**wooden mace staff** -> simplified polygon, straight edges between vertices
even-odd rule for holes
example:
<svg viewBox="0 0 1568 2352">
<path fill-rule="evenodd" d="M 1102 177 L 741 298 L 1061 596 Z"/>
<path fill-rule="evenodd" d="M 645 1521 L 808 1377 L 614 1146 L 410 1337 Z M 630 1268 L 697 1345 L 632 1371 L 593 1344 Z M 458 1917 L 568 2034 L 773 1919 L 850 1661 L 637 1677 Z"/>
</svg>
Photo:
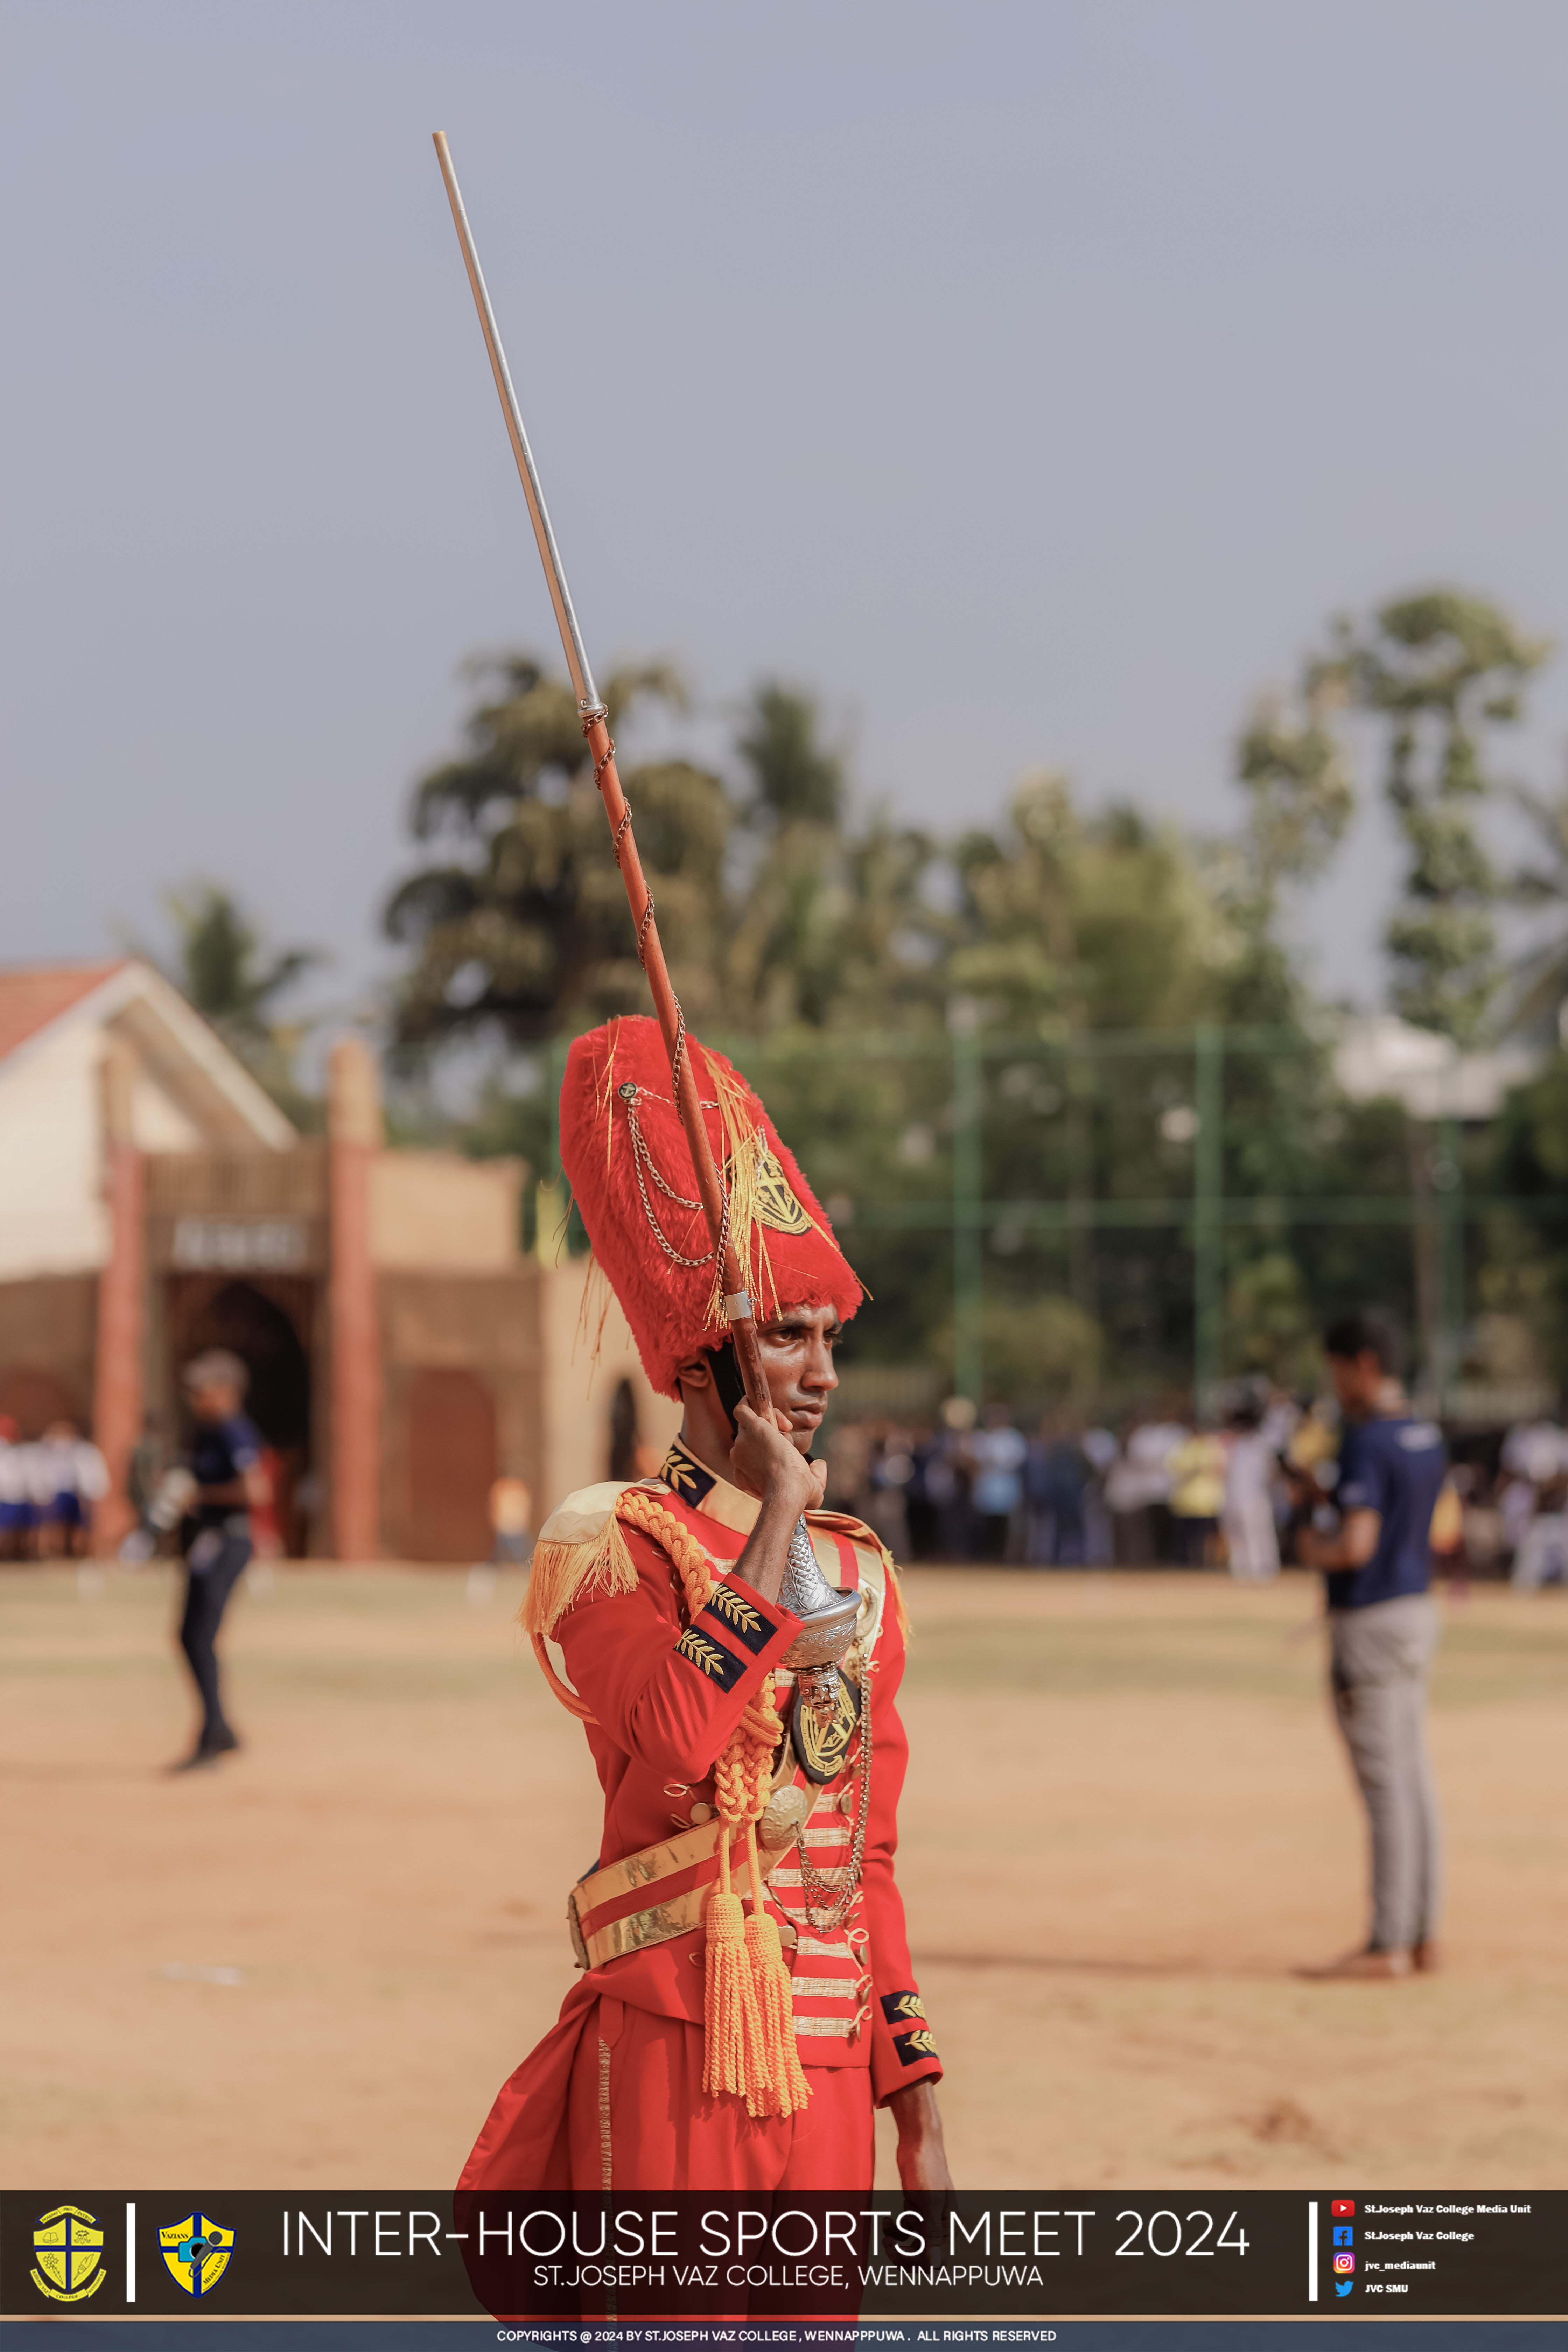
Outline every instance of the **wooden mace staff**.
<svg viewBox="0 0 1568 2352">
<path fill-rule="evenodd" d="M 729 1230 L 726 1195 L 706 1129 L 686 1041 L 685 1018 L 670 980 L 632 827 L 631 813 L 619 782 L 606 707 L 597 694 L 445 135 L 437 131 L 434 142 L 540 553 L 568 667 L 637 933 L 637 943 L 670 1062 L 675 1103 L 687 1138 L 711 1242 L 721 1272 L 726 1309 L 747 1401 L 759 1414 L 770 1415 L 771 1404 L 758 1344 L 747 1275 Z"/>
</svg>

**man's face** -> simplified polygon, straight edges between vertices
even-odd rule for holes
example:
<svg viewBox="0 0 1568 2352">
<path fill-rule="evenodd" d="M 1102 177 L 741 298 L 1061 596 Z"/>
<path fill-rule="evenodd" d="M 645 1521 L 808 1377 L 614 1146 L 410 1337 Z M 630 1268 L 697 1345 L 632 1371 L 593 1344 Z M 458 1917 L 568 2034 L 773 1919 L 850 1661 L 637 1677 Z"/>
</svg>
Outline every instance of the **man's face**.
<svg viewBox="0 0 1568 2352">
<path fill-rule="evenodd" d="M 240 1392 L 231 1384 L 219 1382 L 191 1389 L 189 1392 L 190 1408 L 195 1419 L 203 1423 L 216 1423 L 228 1419 L 239 1412 Z"/>
<path fill-rule="evenodd" d="M 758 1343 L 771 1397 L 775 1408 L 789 1418 L 791 1440 L 802 1454 L 808 1453 L 824 1416 L 827 1399 L 838 1384 L 832 1354 L 843 1329 L 836 1309 L 830 1306 L 788 1307 L 757 1326 Z"/>
<path fill-rule="evenodd" d="M 1364 1412 L 1374 1406 L 1386 1375 L 1379 1358 L 1373 1351 L 1366 1350 L 1354 1357 L 1328 1356 L 1327 1360 L 1341 1407 L 1348 1413 Z"/>
</svg>

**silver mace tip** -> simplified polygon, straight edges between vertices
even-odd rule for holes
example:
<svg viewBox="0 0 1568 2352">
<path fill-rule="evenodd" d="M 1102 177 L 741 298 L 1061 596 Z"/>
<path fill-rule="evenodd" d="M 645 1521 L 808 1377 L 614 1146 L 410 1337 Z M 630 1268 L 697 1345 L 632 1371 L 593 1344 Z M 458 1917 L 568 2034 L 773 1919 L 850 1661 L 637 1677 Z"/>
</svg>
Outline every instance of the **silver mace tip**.
<svg viewBox="0 0 1568 2352">
<path fill-rule="evenodd" d="M 822 1722 L 830 1721 L 837 1710 L 839 1693 L 838 1667 L 853 1640 L 859 1612 L 859 1594 L 833 1589 L 824 1578 L 803 1517 L 792 1534 L 779 1600 L 782 1606 L 801 1621 L 801 1629 L 780 1663 L 796 1672 L 800 1698 Z"/>
</svg>

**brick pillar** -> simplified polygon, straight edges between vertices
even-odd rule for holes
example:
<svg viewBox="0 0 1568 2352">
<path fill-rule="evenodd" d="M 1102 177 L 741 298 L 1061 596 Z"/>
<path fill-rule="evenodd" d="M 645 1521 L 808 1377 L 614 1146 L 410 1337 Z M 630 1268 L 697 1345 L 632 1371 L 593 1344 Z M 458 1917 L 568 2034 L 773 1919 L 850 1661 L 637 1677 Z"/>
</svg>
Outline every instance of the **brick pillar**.
<svg viewBox="0 0 1568 2352">
<path fill-rule="evenodd" d="M 112 1549 L 136 1522 L 126 1491 L 131 1453 L 142 1432 L 144 1410 L 143 1356 L 146 1318 L 145 1177 L 143 1158 L 132 1139 L 132 1090 L 135 1071 L 134 1055 L 121 1041 L 110 1038 L 102 1066 L 103 1184 L 110 1225 L 110 1254 L 99 1276 L 92 1435 L 107 1461 L 110 1480 L 110 1493 L 94 1507 L 93 1529 L 96 1549 Z"/>
<path fill-rule="evenodd" d="M 329 1108 L 331 1271 L 329 1288 L 331 1410 L 331 1494 L 333 1549 L 340 1560 L 367 1560 L 380 1557 L 380 1423 L 382 1395 L 379 1327 L 371 1232 L 371 1175 L 383 1139 L 376 1065 L 365 1043 L 353 1037 L 340 1042 L 331 1056 Z"/>
</svg>

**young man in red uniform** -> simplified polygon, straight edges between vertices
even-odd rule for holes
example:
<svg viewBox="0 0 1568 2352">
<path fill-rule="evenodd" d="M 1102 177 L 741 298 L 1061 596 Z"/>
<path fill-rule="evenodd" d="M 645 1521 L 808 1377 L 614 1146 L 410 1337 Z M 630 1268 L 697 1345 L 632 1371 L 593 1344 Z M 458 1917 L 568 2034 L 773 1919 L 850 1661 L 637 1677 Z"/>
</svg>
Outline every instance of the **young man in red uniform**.
<svg viewBox="0 0 1568 2352">
<path fill-rule="evenodd" d="M 833 1345 L 862 1294 L 816 1203 L 755 1097 L 721 1058 L 691 1046 L 714 1146 L 735 1206 L 773 1413 L 772 1425 L 738 1398 L 732 1355 L 715 1325 L 713 1269 L 658 1029 L 650 1020 L 622 1020 L 575 1042 L 563 1087 L 563 1160 L 598 1260 L 627 1314 L 652 1383 L 684 1402 L 683 1428 L 658 1478 L 580 1490 L 543 1527 L 525 1620 L 559 1696 L 583 1718 L 605 1800 L 600 1862 L 572 1895 L 581 1977 L 556 2025 L 503 2087 L 463 2172 L 462 2189 L 870 2190 L 875 2106 L 891 2107 L 907 2190 L 951 2187 L 933 2087 L 942 2071 L 914 1980 L 893 1863 L 907 1744 L 895 1703 L 905 1660 L 903 1613 L 891 1565 L 869 1528 L 821 1509 L 824 1471 L 808 1454 L 834 1386 Z M 786 2023 L 801 2071 L 772 2113 L 731 2090 L 705 2090 L 706 1914 L 719 1880 L 720 1822 L 737 1737 L 763 1723 L 757 1851 L 766 1895 L 744 1887 L 778 1927 L 789 1975 Z M 831 1708 L 811 1707 L 786 1659 L 804 1624 L 783 1602 L 791 1544 L 802 1517 L 826 1584 L 859 1601 Z M 773 1751 L 769 1702 L 784 1727 Z"/>
</svg>

